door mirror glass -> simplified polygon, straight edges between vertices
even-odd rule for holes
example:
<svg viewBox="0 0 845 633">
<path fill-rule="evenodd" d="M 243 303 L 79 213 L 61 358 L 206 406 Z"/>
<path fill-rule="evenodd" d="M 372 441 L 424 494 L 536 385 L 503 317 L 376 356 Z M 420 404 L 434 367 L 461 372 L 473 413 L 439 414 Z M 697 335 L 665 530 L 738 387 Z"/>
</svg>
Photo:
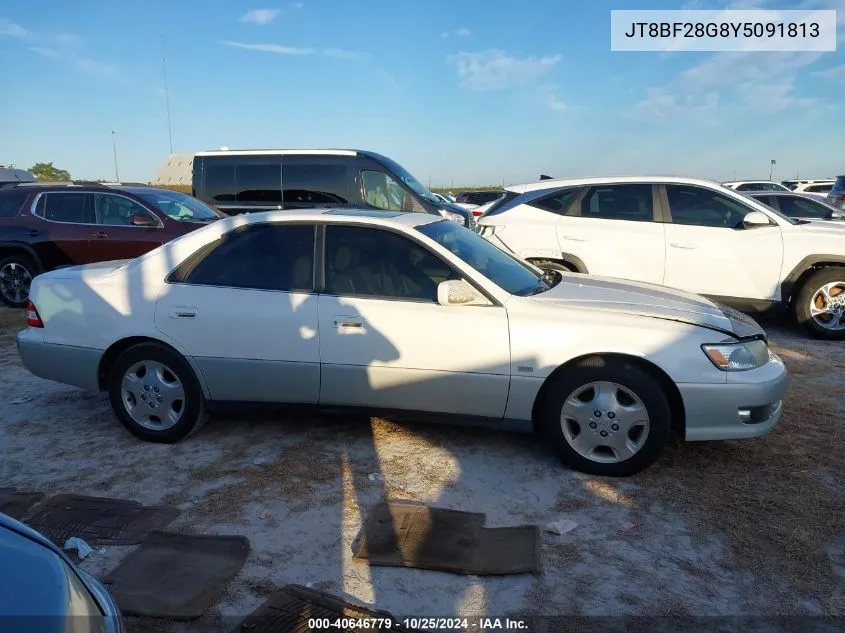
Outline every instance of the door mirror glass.
<svg viewBox="0 0 845 633">
<path fill-rule="evenodd" d="M 437 295 L 438 303 L 445 306 L 452 305 L 489 305 L 489 301 L 469 283 L 464 280 L 448 280 L 440 283 L 437 288 Z"/>
<path fill-rule="evenodd" d="M 137 226 L 148 227 L 157 226 L 157 223 L 153 217 L 146 213 L 137 213 L 132 216 L 131 221 L 132 225 Z"/>
<path fill-rule="evenodd" d="M 743 221 L 744 228 L 754 228 L 771 225 L 769 218 L 764 213 L 757 211 L 752 211 L 744 216 Z"/>
</svg>

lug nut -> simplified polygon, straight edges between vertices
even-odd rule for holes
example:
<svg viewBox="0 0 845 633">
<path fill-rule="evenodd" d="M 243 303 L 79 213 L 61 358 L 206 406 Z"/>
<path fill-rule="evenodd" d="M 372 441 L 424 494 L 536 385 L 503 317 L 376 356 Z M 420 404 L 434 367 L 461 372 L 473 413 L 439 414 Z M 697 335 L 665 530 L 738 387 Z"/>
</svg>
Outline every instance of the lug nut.
<svg viewBox="0 0 845 633">
<path fill-rule="evenodd" d="M 159 387 L 155 386 L 153 390 L 154 390 L 154 392 L 158 393 L 159 391 Z"/>
<path fill-rule="evenodd" d="M 611 428 L 614 431 L 618 431 L 619 429 L 619 425 L 617 424 L 613 424 L 612 423 Z"/>
<path fill-rule="evenodd" d="M 597 410 L 595 411 L 594 412 L 594 416 L 597 418 L 601 417 L 602 414 L 601 411 Z"/>
<path fill-rule="evenodd" d="M 596 429 L 597 427 L 597 423 L 595 422 L 591 422 L 589 425 L 591 429 Z"/>
<path fill-rule="evenodd" d="M 603 430 L 600 433 L 601 437 L 607 437 L 608 434 L 607 431 Z"/>
<path fill-rule="evenodd" d="M 614 419 L 615 417 L 615 413 L 611 411 L 607 413 L 607 417 L 610 419 Z"/>
</svg>

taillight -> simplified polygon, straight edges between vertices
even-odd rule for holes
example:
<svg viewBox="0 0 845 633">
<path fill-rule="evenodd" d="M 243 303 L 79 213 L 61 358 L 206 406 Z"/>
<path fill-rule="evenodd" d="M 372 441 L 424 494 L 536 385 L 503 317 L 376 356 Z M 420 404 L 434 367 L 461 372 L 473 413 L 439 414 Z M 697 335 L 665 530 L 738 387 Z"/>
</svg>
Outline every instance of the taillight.
<svg viewBox="0 0 845 633">
<path fill-rule="evenodd" d="M 839 197 L 839 201 L 845 201 L 845 194 L 841 194 Z"/>
<path fill-rule="evenodd" d="M 36 308 L 32 301 L 28 299 L 25 305 L 28 326 L 38 328 L 43 328 L 44 325 Z"/>
<path fill-rule="evenodd" d="M 476 217 L 480 217 L 484 214 L 483 213 L 482 211 L 473 210 L 471 214 Z"/>
</svg>

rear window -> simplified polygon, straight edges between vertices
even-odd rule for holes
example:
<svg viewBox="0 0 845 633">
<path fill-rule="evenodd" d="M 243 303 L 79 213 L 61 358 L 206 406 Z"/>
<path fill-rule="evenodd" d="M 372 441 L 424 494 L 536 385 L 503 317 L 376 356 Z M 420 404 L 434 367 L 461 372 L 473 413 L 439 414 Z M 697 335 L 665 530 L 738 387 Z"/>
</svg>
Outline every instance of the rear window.
<svg viewBox="0 0 845 633">
<path fill-rule="evenodd" d="M 0 195 L 0 217 L 8 218 L 16 216 L 27 199 L 28 194 L 25 192 L 16 191 Z"/>
<path fill-rule="evenodd" d="M 523 204 L 527 204 L 539 209 L 562 214 L 580 192 L 582 188 L 572 188 L 562 189 L 558 187 L 541 189 L 521 194 L 517 194 L 513 192 L 507 192 L 504 198 L 496 203 L 485 213 L 484 217 L 488 217 L 498 215 Z"/>
</svg>

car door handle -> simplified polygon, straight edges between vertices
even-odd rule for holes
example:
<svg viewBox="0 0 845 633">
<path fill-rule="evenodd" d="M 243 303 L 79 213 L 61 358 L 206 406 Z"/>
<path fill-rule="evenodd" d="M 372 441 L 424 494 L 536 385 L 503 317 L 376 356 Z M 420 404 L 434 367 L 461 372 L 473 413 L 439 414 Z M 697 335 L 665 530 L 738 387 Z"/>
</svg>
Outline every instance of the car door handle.
<svg viewBox="0 0 845 633">
<path fill-rule="evenodd" d="M 347 317 L 342 316 L 334 318 L 334 325 L 338 330 L 347 329 L 351 329 L 362 330 L 364 327 L 363 319 L 360 317 Z"/>
<path fill-rule="evenodd" d="M 580 237 L 581 236 L 566 235 L 561 236 L 566 240 L 580 242 L 584 242 L 588 241 L 588 238 Z"/>
<path fill-rule="evenodd" d="M 41 230 L 29 230 L 24 234 L 28 237 L 35 237 L 41 234 Z"/>
<path fill-rule="evenodd" d="M 108 237 L 108 233 L 102 231 L 98 231 L 93 234 L 93 237 L 100 239 Z"/>
<path fill-rule="evenodd" d="M 689 250 L 695 250 L 699 248 L 696 245 L 687 243 L 681 243 L 673 242 L 669 245 L 675 248 Z"/>
<path fill-rule="evenodd" d="M 178 307 L 169 314 L 170 318 L 179 319 L 191 319 L 196 318 L 197 314 L 196 308 L 184 307 Z"/>
</svg>

